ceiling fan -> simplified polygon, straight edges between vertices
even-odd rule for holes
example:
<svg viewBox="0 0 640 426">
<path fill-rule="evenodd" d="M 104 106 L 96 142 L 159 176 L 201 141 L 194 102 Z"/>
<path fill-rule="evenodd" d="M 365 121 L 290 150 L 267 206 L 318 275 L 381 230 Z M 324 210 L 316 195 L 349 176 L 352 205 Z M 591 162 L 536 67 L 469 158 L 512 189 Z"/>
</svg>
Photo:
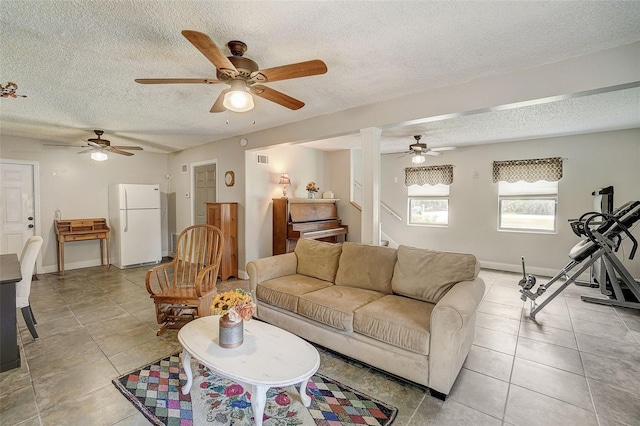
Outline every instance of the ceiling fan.
<svg viewBox="0 0 640 426">
<path fill-rule="evenodd" d="M 136 146 L 112 146 L 109 140 L 103 139 L 101 137 L 105 132 L 101 130 L 93 130 L 97 137 L 86 139 L 87 145 L 81 145 L 80 147 L 89 148 L 78 152 L 78 154 L 91 153 L 91 158 L 96 161 L 103 161 L 108 159 L 107 153 L 112 153 L 127 156 L 133 156 L 134 154 L 126 151 L 135 150 L 143 150 L 143 148 Z M 74 145 L 65 145 L 45 144 L 49 146 L 76 146 Z"/>
<path fill-rule="evenodd" d="M 405 154 L 397 158 L 402 158 L 407 155 L 413 154 L 412 163 L 416 164 L 420 164 L 426 161 L 424 155 L 434 156 L 438 156 L 442 154 L 441 150 L 442 151 L 454 150 L 457 147 L 452 147 L 428 148 L 426 143 L 419 143 L 423 135 L 414 135 L 415 142 L 409 146 L 409 151 L 405 152 Z"/>
<path fill-rule="evenodd" d="M 250 111 L 254 106 L 252 94 L 281 105 L 292 110 L 303 108 L 304 103 L 281 92 L 260 84 L 270 82 L 322 74 L 327 72 L 326 64 L 321 60 L 313 60 L 265 69 L 261 70 L 256 62 L 243 56 L 247 49 L 247 45 L 241 41 L 230 41 L 227 45 L 232 55 L 227 57 L 207 35 L 196 31 L 185 30 L 181 33 L 215 66 L 217 79 L 204 78 L 135 79 L 138 84 L 216 84 L 225 83 L 231 87 L 222 91 L 209 112 L 218 113 L 227 110 L 238 112 Z"/>
</svg>

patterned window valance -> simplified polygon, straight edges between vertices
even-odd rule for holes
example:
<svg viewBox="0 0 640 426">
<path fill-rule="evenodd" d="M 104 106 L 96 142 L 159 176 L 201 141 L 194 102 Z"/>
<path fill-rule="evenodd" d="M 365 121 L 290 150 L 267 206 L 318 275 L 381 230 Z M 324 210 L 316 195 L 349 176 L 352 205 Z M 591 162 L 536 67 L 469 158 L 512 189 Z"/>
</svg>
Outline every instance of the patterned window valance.
<svg viewBox="0 0 640 426">
<path fill-rule="evenodd" d="M 493 161 L 493 182 L 505 181 L 512 183 L 520 181 L 524 181 L 532 183 L 541 180 L 552 182 L 560 180 L 563 175 L 563 165 L 562 158 L 558 157 L 552 158 L 519 160 L 499 161 Z"/>
<path fill-rule="evenodd" d="M 405 168 L 405 186 L 418 185 L 423 185 L 427 184 L 432 185 L 443 184 L 448 185 L 453 182 L 453 165 L 441 165 L 437 166 L 429 166 Z"/>
</svg>

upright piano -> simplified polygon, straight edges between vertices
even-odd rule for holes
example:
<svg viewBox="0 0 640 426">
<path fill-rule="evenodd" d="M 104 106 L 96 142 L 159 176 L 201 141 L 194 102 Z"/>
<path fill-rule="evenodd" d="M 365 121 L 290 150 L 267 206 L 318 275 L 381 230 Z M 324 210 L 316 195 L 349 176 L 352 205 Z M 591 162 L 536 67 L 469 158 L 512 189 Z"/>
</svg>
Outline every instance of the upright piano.
<svg viewBox="0 0 640 426">
<path fill-rule="evenodd" d="M 305 238 L 337 243 L 340 235 L 345 239 L 348 232 L 348 226 L 341 224 L 341 220 L 337 214 L 337 199 L 304 199 L 274 198 L 273 203 L 273 255 L 288 253 L 294 250 L 298 239 Z"/>
</svg>

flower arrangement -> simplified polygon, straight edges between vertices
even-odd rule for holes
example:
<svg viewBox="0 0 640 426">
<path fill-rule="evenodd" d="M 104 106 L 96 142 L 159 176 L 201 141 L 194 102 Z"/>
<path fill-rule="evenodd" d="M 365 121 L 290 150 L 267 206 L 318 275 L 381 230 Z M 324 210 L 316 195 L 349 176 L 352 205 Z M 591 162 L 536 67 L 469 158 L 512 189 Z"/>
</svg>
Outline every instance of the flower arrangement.
<svg viewBox="0 0 640 426">
<path fill-rule="evenodd" d="M 256 306 L 250 292 L 247 292 L 241 289 L 237 289 L 218 294 L 214 299 L 211 306 L 212 313 L 222 315 L 228 315 L 231 322 L 236 322 L 242 319 L 246 321 L 250 320 L 255 312 Z"/>
<path fill-rule="evenodd" d="M 316 187 L 316 183 L 314 182 L 309 182 L 306 186 L 306 191 L 316 193 L 314 192 L 318 192 L 320 189 L 319 187 Z"/>
</svg>

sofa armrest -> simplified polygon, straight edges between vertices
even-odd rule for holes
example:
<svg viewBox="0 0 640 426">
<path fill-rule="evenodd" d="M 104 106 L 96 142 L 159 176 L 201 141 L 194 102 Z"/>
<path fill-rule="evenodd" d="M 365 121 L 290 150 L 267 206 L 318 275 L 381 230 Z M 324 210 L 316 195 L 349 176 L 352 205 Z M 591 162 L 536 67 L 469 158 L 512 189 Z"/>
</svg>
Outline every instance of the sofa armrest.
<svg viewBox="0 0 640 426">
<path fill-rule="evenodd" d="M 271 279 L 283 276 L 296 274 L 297 268 L 297 257 L 295 253 L 288 253 L 255 260 L 248 263 L 246 269 L 249 277 L 251 293 L 255 295 L 255 291 L 258 283 Z"/>
<path fill-rule="evenodd" d="M 477 309 L 484 295 L 485 283 L 478 277 L 473 280 L 459 282 L 438 302 L 432 312 L 430 326 L 429 379 L 429 387 L 445 395 L 448 394 L 469 352 L 475 336 L 476 315 Z"/>
</svg>

